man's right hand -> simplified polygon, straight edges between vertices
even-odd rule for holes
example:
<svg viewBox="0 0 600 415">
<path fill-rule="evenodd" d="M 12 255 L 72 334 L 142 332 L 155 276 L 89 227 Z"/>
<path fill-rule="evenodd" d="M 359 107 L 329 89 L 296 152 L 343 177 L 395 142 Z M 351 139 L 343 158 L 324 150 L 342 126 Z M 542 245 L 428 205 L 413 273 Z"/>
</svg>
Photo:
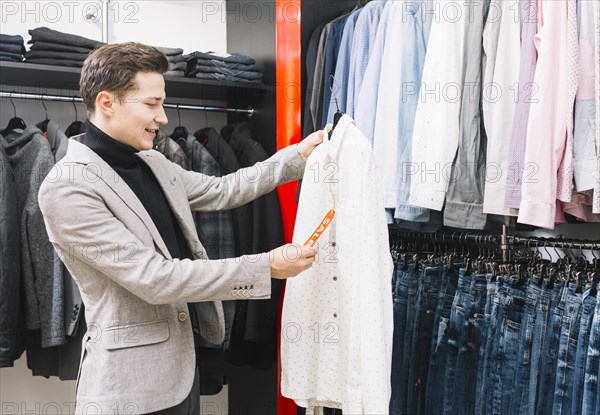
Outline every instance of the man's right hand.
<svg viewBox="0 0 600 415">
<path fill-rule="evenodd" d="M 316 245 L 312 247 L 302 246 L 295 244 L 287 244 L 274 249 L 269 252 L 269 256 L 271 265 L 271 278 L 284 279 L 295 276 L 311 267 L 319 250 Z"/>
</svg>

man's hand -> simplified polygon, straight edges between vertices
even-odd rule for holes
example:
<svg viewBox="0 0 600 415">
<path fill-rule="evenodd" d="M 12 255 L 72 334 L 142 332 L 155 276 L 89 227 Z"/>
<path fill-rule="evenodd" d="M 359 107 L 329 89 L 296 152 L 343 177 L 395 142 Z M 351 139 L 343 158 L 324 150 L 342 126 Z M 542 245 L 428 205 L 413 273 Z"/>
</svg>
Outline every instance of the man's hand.
<svg viewBox="0 0 600 415">
<path fill-rule="evenodd" d="M 316 245 L 312 247 L 302 246 L 295 244 L 286 244 L 275 249 L 269 252 L 269 256 L 271 264 L 271 278 L 283 279 L 295 276 L 311 267 L 319 250 Z"/>
<path fill-rule="evenodd" d="M 316 146 L 317 146 L 323 142 L 324 136 L 324 132 L 320 130 L 313 133 L 308 136 L 298 144 L 297 149 L 299 154 L 305 162 Z"/>
</svg>

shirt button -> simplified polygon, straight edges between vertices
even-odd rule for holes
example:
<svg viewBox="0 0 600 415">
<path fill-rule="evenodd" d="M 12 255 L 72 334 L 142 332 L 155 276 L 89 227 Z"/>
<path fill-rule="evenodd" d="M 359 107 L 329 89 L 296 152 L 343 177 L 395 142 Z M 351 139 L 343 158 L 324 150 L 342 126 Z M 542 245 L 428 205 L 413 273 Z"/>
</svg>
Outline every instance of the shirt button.
<svg viewBox="0 0 600 415">
<path fill-rule="evenodd" d="M 337 318 L 337 313 L 333 313 L 333 317 L 336 318 Z"/>
<path fill-rule="evenodd" d="M 184 312 L 180 312 L 178 316 L 179 321 L 183 322 L 187 320 L 188 317 L 186 313 Z"/>
<path fill-rule="evenodd" d="M 335 241 L 330 244 L 334 247 L 337 245 Z"/>
<path fill-rule="evenodd" d="M 337 281 L 337 276 L 333 276 L 333 281 Z"/>
</svg>

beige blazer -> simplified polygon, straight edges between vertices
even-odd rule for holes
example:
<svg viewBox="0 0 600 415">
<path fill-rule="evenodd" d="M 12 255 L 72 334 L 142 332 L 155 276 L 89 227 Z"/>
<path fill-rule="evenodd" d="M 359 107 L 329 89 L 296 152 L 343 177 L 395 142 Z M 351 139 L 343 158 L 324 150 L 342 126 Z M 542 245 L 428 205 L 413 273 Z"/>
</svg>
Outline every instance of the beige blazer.
<svg viewBox="0 0 600 415">
<path fill-rule="evenodd" d="M 265 299 L 270 297 L 270 262 L 267 254 L 223 260 L 209 260 L 195 230 L 191 210 L 209 211 L 235 208 L 273 190 L 277 185 L 301 178 L 305 165 L 294 145 L 282 150 L 264 162 L 223 177 L 213 177 L 184 170 L 154 150 L 139 152 L 139 156 L 153 171 L 176 217 L 195 259 L 172 259 L 152 220 L 135 194 L 113 169 L 88 147 L 71 139 L 65 156 L 49 173 L 39 191 L 39 202 L 50 240 L 78 285 L 83 299 L 88 330 L 84 337 L 76 397 L 76 413 L 127 414 L 152 412 L 177 405 L 188 395 L 192 385 L 195 365 L 194 343 L 187 303 L 198 302 L 201 336 L 214 343 L 221 343 L 224 335 L 224 318 L 220 300 Z"/>
</svg>

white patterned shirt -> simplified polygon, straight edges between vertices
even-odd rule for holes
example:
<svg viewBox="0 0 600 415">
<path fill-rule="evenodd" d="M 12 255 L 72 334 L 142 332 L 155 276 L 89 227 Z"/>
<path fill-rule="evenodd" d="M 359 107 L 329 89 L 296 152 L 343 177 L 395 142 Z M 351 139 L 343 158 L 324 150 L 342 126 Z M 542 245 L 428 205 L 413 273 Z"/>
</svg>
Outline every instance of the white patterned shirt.
<svg viewBox="0 0 600 415">
<path fill-rule="evenodd" d="M 387 414 L 389 410 L 393 325 L 393 309 L 391 285 L 393 266 L 389 248 L 388 233 L 380 182 L 370 144 L 348 115 L 344 115 L 333 132 L 331 140 L 326 140 L 313 151 L 307 161 L 293 239 L 294 243 L 304 244 L 330 209 L 335 209 L 334 219 L 318 240 L 319 252 L 318 258 L 310 269 L 287 281 L 282 315 L 281 358 L 282 371 L 281 390 L 283 395 L 294 400 L 298 406 L 307 407 L 307 415 L 312 413 L 316 407 L 340 408 L 346 414 Z"/>
</svg>

